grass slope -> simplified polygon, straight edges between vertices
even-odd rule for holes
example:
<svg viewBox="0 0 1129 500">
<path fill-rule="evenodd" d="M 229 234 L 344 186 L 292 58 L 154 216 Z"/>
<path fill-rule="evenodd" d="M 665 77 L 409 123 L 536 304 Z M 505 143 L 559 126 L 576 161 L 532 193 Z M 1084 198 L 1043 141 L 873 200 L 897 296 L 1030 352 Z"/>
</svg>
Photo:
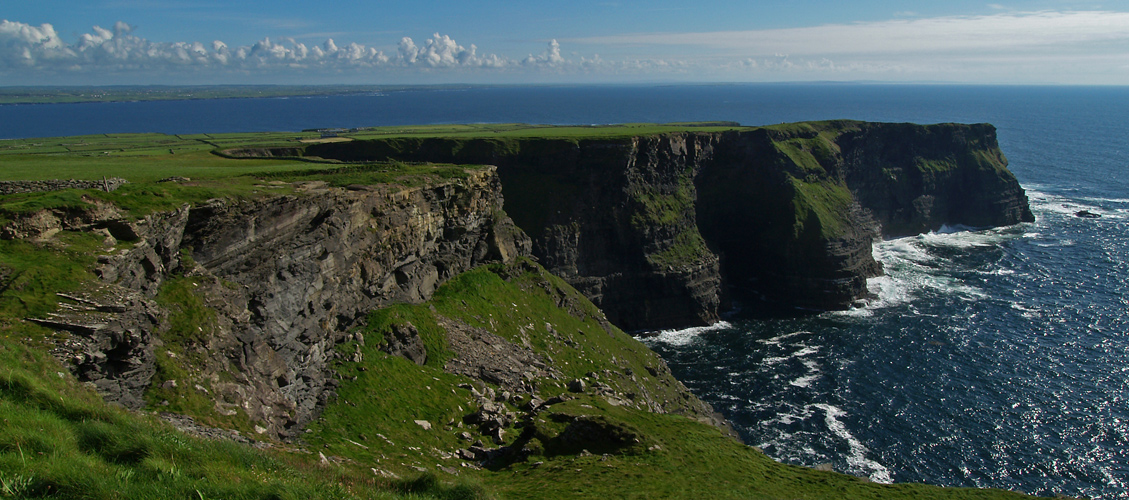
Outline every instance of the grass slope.
<svg viewBox="0 0 1129 500">
<path fill-rule="evenodd" d="M 285 450 L 261 450 L 228 441 L 199 439 L 187 436 L 148 415 L 132 413 L 105 405 L 96 394 L 75 382 L 63 367 L 45 353 L 6 339 L 0 341 L 0 434 L 0 498 L 161 499 L 176 498 L 279 499 L 469 498 L 481 495 L 473 487 L 441 485 L 434 477 L 413 481 L 378 480 L 364 470 L 319 461 L 317 456 Z"/>
<path fill-rule="evenodd" d="M 443 452 L 470 445 L 457 436 L 467 430 L 461 418 L 475 409 L 467 386 L 482 387 L 482 383 L 442 372 L 445 348 L 441 331 L 434 331 L 439 316 L 469 322 L 550 355 L 569 378 L 586 378 L 586 374 L 598 373 L 602 382 L 615 384 L 613 373 L 642 373 L 657 360 L 643 345 L 619 331 L 605 332 L 597 320 L 599 312 L 566 284 L 534 265 L 497 266 L 472 270 L 443 285 L 428 303 L 374 311 L 362 362 L 341 365 L 344 380 L 338 401 L 330 405 L 305 439 L 310 445 L 386 471 L 432 470 L 445 475 L 452 471 L 506 498 L 985 498 L 1023 498 L 1018 494 L 994 490 L 950 489 L 914 484 L 880 485 L 850 476 L 781 464 L 725 435 L 717 428 L 677 414 L 657 414 L 611 403 L 608 399 L 585 391 L 514 427 L 506 444 L 522 449 L 527 454 L 480 468 L 464 466 L 464 461 Z M 379 351 L 379 331 L 392 323 L 406 321 L 418 326 L 429 350 L 441 353 L 422 367 Z M 597 429 L 588 440 L 567 433 L 568 423 L 579 419 L 597 420 Z M 658 378 L 637 377 L 642 390 L 669 391 Z M 566 390 L 551 380 L 541 380 L 542 394 L 552 395 Z M 550 322 L 556 335 L 543 328 L 528 328 L 528 322 Z M 557 305 L 562 295 L 576 302 L 572 311 Z M 426 431 L 413 421 L 428 420 L 434 428 Z M 615 434 L 632 437 L 617 444 Z"/>
<path fill-rule="evenodd" d="M 657 356 L 629 336 L 601 322 L 602 313 L 563 282 L 532 263 L 478 268 L 448 281 L 426 304 L 398 305 L 371 313 L 365 342 L 338 346 L 361 357 L 337 366 L 341 383 L 338 393 L 300 443 L 262 450 L 229 442 L 201 440 L 177 432 L 148 413 L 133 413 L 108 406 L 47 353 L 66 336 L 22 320 L 56 309 L 56 291 L 78 290 L 96 280 L 89 270 L 98 253 L 115 251 L 92 234 L 63 231 L 44 242 L 0 241 L 0 493 L 0 497 L 103 498 L 587 498 L 1018 498 L 1014 493 L 986 490 L 945 489 L 919 485 L 874 485 L 853 477 L 780 464 L 726 436 L 717 428 L 680 415 L 649 413 L 588 391 L 510 426 L 504 443 L 521 453 L 482 466 L 458 458 L 450 452 L 470 445 L 461 433 L 473 431 L 462 420 L 478 404 L 470 388 L 485 390 L 484 383 L 444 372 L 443 365 L 453 354 L 440 323 L 449 320 L 485 330 L 550 358 L 563 377 L 536 380 L 541 396 L 566 393 L 565 383 L 573 378 L 606 385 L 620 394 L 644 392 L 672 412 L 687 407 L 675 382 L 659 366 Z M 82 208 L 96 199 L 114 204 L 133 217 L 215 197 L 268 196 L 291 193 L 290 181 L 324 180 L 337 185 L 371 182 L 421 183 L 460 173 L 450 166 L 376 164 L 347 167 L 320 165 L 292 160 L 235 160 L 212 155 L 208 149 L 297 142 L 269 133 L 212 136 L 107 136 L 0 142 L 4 179 L 92 178 L 121 175 L 133 182 L 113 193 L 80 191 L 0 196 L 0 219 L 47 208 Z M 169 345 L 190 341 L 192 326 L 205 326 L 211 319 L 187 278 L 168 281 L 159 299 L 170 311 Z M 387 328 L 408 321 L 417 327 L 430 355 L 423 367 L 379 350 Z M 488 127 L 514 134 L 627 134 L 632 126 L 600 130 L 584 127 L 556 129 L 522 126 L 444 126 L 411 130 L 418 134 L 488 134 Z M 204 403 L 188 401 L 177 409 L 207 419 Z M 183 357 L 163 359 L 161 369 L 173 372 L 192 360 Z M 154 183 L 170 174 L 194 178 L 189 183 Z M 504 407 L 519 414 L 522 401 L 509 401 Z M 239 428 L 239 422 L 211 421 Z M 113 144 L 117 152 L 100 153 Z"/>
</svg>

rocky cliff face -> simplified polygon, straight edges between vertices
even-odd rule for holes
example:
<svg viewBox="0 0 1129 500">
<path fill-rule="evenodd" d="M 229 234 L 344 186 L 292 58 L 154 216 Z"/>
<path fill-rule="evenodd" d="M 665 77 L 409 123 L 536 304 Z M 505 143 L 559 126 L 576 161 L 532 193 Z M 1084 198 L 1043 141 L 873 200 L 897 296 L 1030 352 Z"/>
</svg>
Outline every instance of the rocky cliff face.
<svg viewBox="0 0 1129 500">
<path fill-rule="evenodd" d="M 424 301 L 446 279 L 484 263 L 510 261 L 529 252 L 529 240 L 502 211 L 501 185 L 493 167 L 468 171 L 468 177 L 408 188 L 400 186 L 333 188 L 320 183 L 303 183 L 294 195 L 269 197 L 256 201 L 219 200 L 130 223 L 111 211 L 86 217 L 54 217 L 40 213 L 34 219 L 52 219 L 58 229 L 79 230 L 114 224 L 120 238 L 130 238 L 131 247 L 101 259 L 97 270 L 106 285 L 72 299 L 74 303 L 41 323 L 75 333 L 57 354 L 72 364 L 80 378 L 94 383 L 108 399 L 134 408 L 143 405 L 145 391 L 152 386 L 173 398 L 203 394 L 219 415 L 241 415 L 269 436 L 285 436 L 308 422 L 336 387 L 329 362 L 340 356 L 333 347 L 347 338 L 349 329 L 373 309 L 392 303 Z M 182 301 L 171 304 L 161 296 L 173 282 L 190 288 L 201 304 Z M 16 224 L 12 226 L 50 230 L 51 223 Z M 177 315 L 187 315 L 186 327 L 177 325 Z"/>
<path fill-rule="evenodd" d="M 561 276 L 603 308 L 614 323 L 628 330 L 656 329 L 715 322 L 728 290 L 804 308 L 842 309 L 867 296 L 866 279 L 882 272 L 870 253 L 874 237 L 921 233 L 948 224 L 987 227 L 1033 220 L 1023 190 L 1008 170 L 991 125 L 944 125 L 876 124 L 841 121 L 787 125 L 722 133 L 683 133 L 615 139 L 395 139 L 310 146 L 306 154 L 349 161 L 390 159 L 498 165 L 510 215 L 533 239 L 533 252 L 548 269 Z"/>
<path fill-rule="evenodd" d="M 866 278 L 881 272 L 870 251 L 874 237 L 915 233 L 950 224 L 989 226 L 1032 220 L 1024 193 L 1008 170 L 991 125 L 918 125 L 823 122 L 714 133 L 685 133 L 589 140 L 551 139 L 490 140 L 402 139 L 311 146 L 306 154 L 350 160 L 391 158 L 491 165 L 412 187 L 397 185 L 330 187 L 321 181 L 288 185 L 294 192 L 249 200 L 219 199 L 135 220 L 110 204 L 89 197 L 84 206 L 19 214 L 0 228 L 0 237 L 43 241 L 64 230 L 100 234 L 115 252 L 99 256 L 96 272 L 103 283 L 87 291 L 63 296 L 60 311 L 33 321 L 74 334 L 55 353 L 110 400 L 131 407 L 162 405 L 173 411 L 213 417 L 271 437 L 291 435 L 315 417 L 340 384 L 331 363 L 342 357 L 360 367 L 365 342 L 351 331 L 372 311 L 391 304 L 425 302 L 445 280 L 485 263 L 509 263 L 530 253 L 607 312 L 607 319 L 628 330 L 679 327 L 716 321 L 730 289 L 801 307 L 842 309 L 866 294 Z M 525 378 L 506 379 L 532 362 L 521 349 L 499 350 L 498 338 L 439 319 L 448 337 L 458 358 L 446 369 L 536 395 Z M 674 382 L 656 357 L 638 366 L 671 392 L 661 396 L 642 394 L 629 366 L 620 367 L 632 382 L 600 388 L 617 402 L 652 411 L 686 411 L 707 419 L 712 412 Z M 430 362 L 418 331 L 406 323 L 384 333 L 383 349 L 419 364 Z M 578 321 L 599 317 L 600 330 L 615 338 L 602 313 L 569 307 Z M 578 302 L 564 285 L 554 286 L 556 307 Z M 515 346 L 537 322 L 532 312 L 509 343 Z M 540 375 L 561 382 L 547 357 Z M 571 349 L 582 343 L 560 338 Z"/>
<path fill-rule="evenodd" d="M 1007 168 L 1008 162 L 999 148 L 994 127 L 986 124 L 968 125 L 947 124 L 924 126 L 905 124 L 869 124 L 856 124 L 836 139 L 841 149 L 842 176 L 858 200 L 874 216 L 885 236 L 905 236 L 935 230 L 946 224 L 961 224 L 973 227 L 994 227 L 1034 221 L 1024 191 Z"/>
<path fill-rule="evenodd" d="M 533 239 L 533 250 L 542 265 L 571 284 L 604 310 L 612 322 L 627 330 L 676 327 L 716 322 L 723 298 L 718 257 L 708 249 L 697 226 L 695 176 L 711 156 L 717 137 L 711 135 L 674 134 L 593 141 L 535 139 L 513 142 L 489 140 L 462 141 L 439 139 L 357 142 L 338 147 L 312 146 L 306 154 L 346 160 L 387 159 L 498 165 L 509 214 Z"/>
</svg>

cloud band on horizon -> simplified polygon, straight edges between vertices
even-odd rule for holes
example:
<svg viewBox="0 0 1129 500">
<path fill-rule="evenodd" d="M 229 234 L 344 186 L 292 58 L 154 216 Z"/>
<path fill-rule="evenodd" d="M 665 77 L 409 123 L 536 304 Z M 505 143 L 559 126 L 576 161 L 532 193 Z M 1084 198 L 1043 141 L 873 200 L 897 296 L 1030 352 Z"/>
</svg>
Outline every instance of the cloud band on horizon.
<svg viewBox="0 0 1129 500">
<path fill-rule="evenodd" d="M 0 75 L 41 76 L 47 81 L 56 76 L 112 74 L 141 76 L 163 73 L 230 75 L 285 75 L 296 79 L 306 75 L 380 76 L 491 75 L 556 75 L 562 78 L 613 78 L 617 76 L 681 76 L 690 79 L 935 79 L 956 74 L 955 80 L 1031 80 L 1046 72 L 1103 82 L 1129 84 L 1129 13 L 1102 11 L 1038 12 L 928 18 L 762 30 L 688 33 L 645 33 L 566 39 L 567 43 L 620 54 L 613 58 L 566 56 L 557 40 L 549 41 L 543 53 L 522 58 L 479 53 L 477 45 L 463 45 L 437 32 L 419 44 L 407 36 L 388 52 L 356 43 L 338 45 L 332 38 L 319 45 L 307 45 L 289 37 L 280 42 L 265 38 L 253 45 L 232 47 L 223 42 L 154 42 L 135 35 L 131 26 L 119 20 L 111 30 L 96 26 L 73 43 L 66 43 L 49 23 L 37 26 L 6 20 L 0 22 Z"/>
</svg>

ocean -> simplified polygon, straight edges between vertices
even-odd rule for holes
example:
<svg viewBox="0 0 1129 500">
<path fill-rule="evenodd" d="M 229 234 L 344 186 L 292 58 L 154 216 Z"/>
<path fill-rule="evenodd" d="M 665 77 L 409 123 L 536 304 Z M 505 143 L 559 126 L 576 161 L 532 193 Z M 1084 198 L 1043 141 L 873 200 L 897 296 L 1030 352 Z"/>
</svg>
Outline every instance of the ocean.
<svg viewBox="0 0 1129 500">
<path fill-rule="evenodd" d="M 666 359 L 677 377 L 731 421 L 744 440 L 780 461 L 809 466 L 828 464 L 836 470 L 878 481 L 1004 488 L 1035 494 L 1121 499 L 1129 493 L 1129 235 L 1129 88 L 825 84 L 547 86 L 423 90 L 307 98 L 0 106 L 0 138 L 139 132 L 187 133 L 298 130 L 309 128 L 451 123 L 509 123 L 594 124 L 636 122 L 733 121 L 748 125 L 841 118 L 895 122 L 989 122 L 998 127 L 1000 145 L 1031 201 L 1037 222 L 998 229 L 947 227 L 929 234 L 878 242 L 873 250 L 887 272 L 869 283 L 879 298 L 854 311 L 805 314 L 740 304 L 722 323 L 709 327 L 665 332 L 645 341 Z M 1077 217 L 1081 210 L 1101 217 Z"/>
</svg>

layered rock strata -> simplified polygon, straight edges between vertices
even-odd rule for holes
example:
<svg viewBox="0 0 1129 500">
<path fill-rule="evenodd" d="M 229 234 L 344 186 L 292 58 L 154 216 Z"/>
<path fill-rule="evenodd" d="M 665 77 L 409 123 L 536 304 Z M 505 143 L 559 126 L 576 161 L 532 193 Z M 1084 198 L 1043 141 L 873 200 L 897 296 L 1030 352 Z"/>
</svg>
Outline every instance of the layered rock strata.
<svg viewBox="0 0 1129 500">
<path fill-rule="evenodd" d="M 396 160 L 490 164 L 499 166 L 509 214 L 533 239 L 533 252 L 549 270 L 563 277 L 603 309 L 614 323 L 629 330 L 692 326 L 716 322 L 729 290 L 798 308 L 843 309 L 868 296 L 865 280 L 882 272 L 870 252 L 875 237 L 914 234 L 957 224 L 977 227 L 998 226 L 1033 220 L 1022 188 L 1007 168 L 992 125 L 914 125 L 838 121 L 787 125 L 716 133 L 676 133 L 650 136 L 596 139 L 390 139 L 309 146 L 308 155 L 347 161 Z"/>
<path fill-rule="evenodd" d="M 529 253 L 529 240 L 502 211 L 501 185 L 493 168 L 469 170 L 466 178 L 438 182 L 422 187 L 384 186 L 333 188 L 315 182 L 299 186 L 297 194 L 250 201 L 219 200 L 131 222 L 105 211 L 101 217 L 33 216 L 58 222 L 60 227 L 15 223 L 13 227 L 36 227 L 45 234 L 61 229 L 84 230 L 115 223 L 128 227 L 133 244 L 119 253 L 101 258 L 97 271 L 105 282 L 104 289 L 41 323 L 75 333 L 56 354 L 75 367 L 77 376 L 96 385 L 108 400 L 139 408 L 151 383 L 171 390 L 189 382 L 215 403 L 220 415 L 244 414 L 265 436 L 288 436 L 314 417 L 320 404 L 333 396 L 332 360 L 341 356 L 333 348 L 348 337 L 348 330 L 372 310 L 393 303 L 425 301 L 444 280 L 482 264 L 508 261 Z M 175 347 L 158 339 L 157 332 L 168 330 L 171 311 L 156 304 L 163 283 L 183 274 L 208 312 Z M 191 382 L 160 371 L 162 357 L 189 357 L 170 365 L 188 365 Z"/>
</svg>

